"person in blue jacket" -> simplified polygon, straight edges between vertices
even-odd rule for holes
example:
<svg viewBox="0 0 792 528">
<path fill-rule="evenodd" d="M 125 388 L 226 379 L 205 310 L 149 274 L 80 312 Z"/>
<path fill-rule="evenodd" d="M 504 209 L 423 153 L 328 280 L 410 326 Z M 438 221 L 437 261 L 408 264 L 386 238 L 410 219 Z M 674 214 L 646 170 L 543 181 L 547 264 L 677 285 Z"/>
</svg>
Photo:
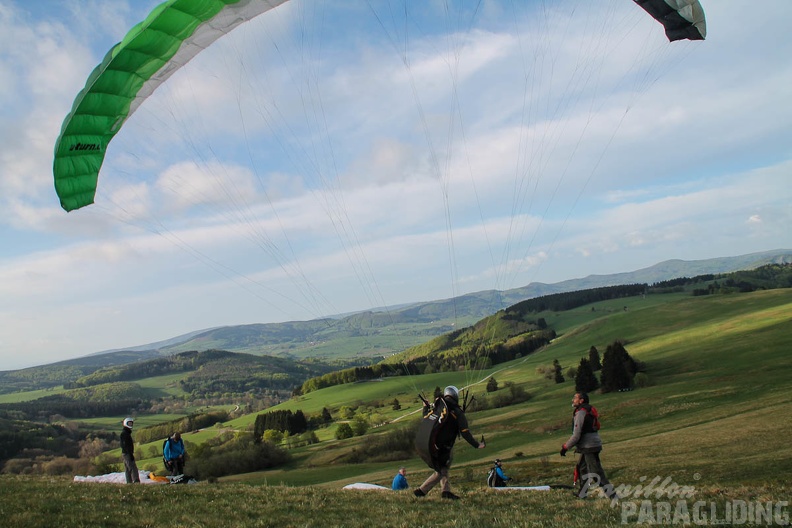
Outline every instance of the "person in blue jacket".
<svg viewBox="0 0 792 528">
<path fill-rule="evenodd" d="M 396 491 L 406 489 L 409 487 L 406 477 L 406 467 L 400 467 L 392 482 L 392 490 Z"/>
<path fill-rule="evenodd" d="M 170 468 L 172 476 L 182 475 L 184 473 L 185 447 L 183 441 L 179 432 L 175 432 L 165 443 L 163 450 L 163 457 L 167 466 Z"/>
<path fill-rule="evenodd" d="M 494 462 L 494 465 L 490 472 L 488 479 L 488 485 L 491 487 L 501 487 L 505 486 L 507 481 L 512 480 L 504 472 L 502 468 L 502 463 L 500 459 L 496 459 Z"/>
<path fill-rule="evenodd" d="M 502 463 L 500 459 L 496 459 L 495 462 L 497 476 L 505 482 L 511 480 L 503 471 L 502 467 Z"/>
</svg>

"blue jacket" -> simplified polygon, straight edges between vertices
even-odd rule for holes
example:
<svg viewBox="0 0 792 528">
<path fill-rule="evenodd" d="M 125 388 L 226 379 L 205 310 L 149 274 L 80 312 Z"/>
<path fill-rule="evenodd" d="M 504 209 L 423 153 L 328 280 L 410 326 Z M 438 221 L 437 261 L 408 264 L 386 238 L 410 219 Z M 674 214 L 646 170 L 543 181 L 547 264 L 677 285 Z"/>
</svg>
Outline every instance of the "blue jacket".
<svg viewBox="0 0 792 528">
<path fill-rule="evenodd" d="M 184 455 L 185 451 L 184 443 L 182 439 L 175 441 L 171 438 L 169 438 L 165 445 L 163 455 L 166 460 L 173 460 L 179 457 Z"/>
<path fill-rule="evenodd" d="M 497 466 L 495 467 L 497 475 L 503 480 L 506 481 L 510 480 L 510 478 L 506 476 L 501 467 Z"/>
<path fill-rule="evenodd" d="M 397 473 L 393 480 L 392 486 L 392 490 L 399 491 L 397 490 L 407 489 L 409 486 L 406 477 L 400 473 Z"/>
</svg>

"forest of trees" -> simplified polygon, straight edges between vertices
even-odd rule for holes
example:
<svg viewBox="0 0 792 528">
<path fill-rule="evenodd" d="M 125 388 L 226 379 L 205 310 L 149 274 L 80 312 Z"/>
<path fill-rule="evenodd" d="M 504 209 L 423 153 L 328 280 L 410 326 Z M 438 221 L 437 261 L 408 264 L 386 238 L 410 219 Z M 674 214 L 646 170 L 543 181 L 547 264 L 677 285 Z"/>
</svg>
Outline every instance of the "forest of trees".
<svg viewBox="0 0 792 528">
<path fill-rule="evenodd" d="M 266 430 L 274 430 L 282 432 L 287 432 L 292 435 L 302 434 L 308 430 L 308 422 L 303 412 L 299 409 L 294 412 L 289 410 L 281 411 L 275 411 L 259 414 L 256 418 L 254 429 L 254 437 L 259 440 Z"/>
<path fill-rule="evenodd" d="M 596 302 L 613 299 L 629 297 L 640 295 L 646 292 L 647 284 L 631 284 L 625 285 L 605 287 L 548 295 L 526 300 L 512 306 L 507 310 L 522 313 L 536 313 L 544 311 L 565 311 Z"/>
<path fill-rule="evenodd" d="M 593 345 L 590 349 L 588 357 L 582 357 L 575 373 L 575 390 L 579 392 L 592 392 L 600 388 L 603 393 L 630 390 L 634 387 L 636 374 L 645 371 L 645 366 L 630 356 L 623 344 L 619 341 L 608 344 L 600 366 L 598 350 Z M 597 371 L 601 372 L 598 380 L 596 375 Z"/>
<path fill-rule="evenodd" d="M 485 345 L 470 345 L 435 349 L 427 355 L 398 364 L 380 363 L 365 367 L 356 367 L 333 372 L 307 380 L 302 384 L 301 393 L 305 394 L 319 389 L 342 384 L 366 381 L 383 377 L 405 375 L 417 375 L 434 372 L 463 370 L 482 370 L 497 364 L 530 354 L 549 343 L 556 335 L 552 328 L 540 331 L 530 332 L 525 335 L 502 342 Z M 459 335 L 465 329 L 454 332 Z"/>
<path fill-rule="evenodd" d="M 648 289 L 648 293 L 661 293 L 689 291 L 695 296 L 716 294 L 745 293 L 760 290 L 766 290 L 792 287 L 792 263 L 778 263 L 765 265 L 751 270 L 745 270 L 716 275 L 712 274 L 703 274 L 691 278 L 685 277 L 653 283 Z"/>
<path fill-rule="evenodd" d="M 172 356 L 100 369 L 63 386 L 67 388 L 77 388 L 122 381 L 131 381 L 180 372 L 192 372 L 182 383 L 183 390 L 201 398 L 208 393 L 225 392 L 240 393 L 260 389 L 270 389 L 289 390 L 302 384 L 305 379 L 333 370 L 332 366 L 316 361 L 303 362 L 269 356 L 258 356 L 213 349 L 201 352 L 194 351 L 180 353 Z"/>
<path fill-rule="evenodd" d="M 54 416 L 71 419 L 88 418 L 99 416 L 127 415 L 146 406 L 142 399 L 121 399 L 109 401 L 92 401 L 76 400 L 60 395 L 54 395 L 30 401 L 16 403 L 0 404 L 0 410 L 17 419 L 48 422 Z"/>
<path fill-rule="evenodd" d="M 61 424 L 52 424 L 30 421 L 22 421 L 4 411 L 0 410 L 0 463 L 12 458 L 25 451 L 36 453 L 57 453 L 68 456 L 77 457 L 79 449 L 79 441 L 84 439 L 88 434 Z"/>
<path fill-rule="evenodd" d="M 380 363 L 369 366 L 354 367 L 332 372 L 306 380 L 302 385 L 301 394 L 306 394 L 313 391 L 332 386 L 376 379 L 383 377 L 396 376 L 404 373 L 409 374 L 420 374 L 414 369 L 406 370 L 404 366 L 394 365 Z"/>
</svg>

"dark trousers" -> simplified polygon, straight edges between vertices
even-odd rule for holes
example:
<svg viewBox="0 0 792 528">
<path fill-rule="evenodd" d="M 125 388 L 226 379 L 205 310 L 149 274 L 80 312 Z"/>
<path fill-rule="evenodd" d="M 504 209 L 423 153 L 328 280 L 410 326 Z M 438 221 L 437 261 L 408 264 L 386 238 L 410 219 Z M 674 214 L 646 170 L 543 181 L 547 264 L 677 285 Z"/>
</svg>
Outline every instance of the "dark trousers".
<svg viewBox="0 0 792 528">
<path fill-rule="evenodd" d="M 184 461 L 183 457 L 179 457 L 168 462 L 171 472 L 172 476 L 182 475 L 184 472 Z"/>
<path fill-rule="evenodd" d="M 125 473 L 126 483 L 140 483 L 140 478 L 138 469 L 133 455 L 123 454 L 123 460 L 125 469 Z"/>
<path fill-rule="evenodd" d="M 579 477 L 578 484 L 578 496 L 584 498 L 588 496 L 589 491 L 597 485 L 603 488 L 603 492 L 611 499 L 614 491 L 601 464 L 599 454 L 599 450 L 595 452 L 581 452 L 576 468 Z"/>
</svg>

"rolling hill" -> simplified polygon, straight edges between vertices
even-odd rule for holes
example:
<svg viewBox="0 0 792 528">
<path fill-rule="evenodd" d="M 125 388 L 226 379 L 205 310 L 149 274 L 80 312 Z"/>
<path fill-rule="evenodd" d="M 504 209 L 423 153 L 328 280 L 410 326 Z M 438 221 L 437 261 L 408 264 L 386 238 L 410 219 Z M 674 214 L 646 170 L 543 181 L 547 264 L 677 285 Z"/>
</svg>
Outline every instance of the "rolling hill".
<svg viewBox="0 0 792 528">
<path fill-rule="evenodd" d="M 776 250 L 739 256 L 695 261 L 669 260 L 641 270 L 611 275 L 595 275 L 553 284 L 533 283 L 525 287 L 500 292 L 487 291 L 468 294 L 452 299 L 418 303 L 389 309 L 381 309 L 319 320 L 230 326 L 196 331 L 160 342 L 99 353 L 42 366 L 0 373 L 0 392 L 4 393 L 55 387 L 89 374 L 100 368 L 126 364 L 189 351 L 216 349 L 258 355 L 276 356 L 294 360 L 316 358 L 328 361 L 344 360 L 362 362 L 371 362 L 405 350 L 457 329 L 467 327 L 496 312 L 524 300 L 557 293 L 626 284 L 644 283 L 651 284 L 676 278 L 753 269 L 769 263 L 792 262 L 792 250 Z"/>
<path fill-rule="evenodd" d="M 524 300 L 551 294 L 626 284 L 644 283 L 651 284 L 681 277 L 691 277 L 704 274 L 716 274 L 756 268 L 765 264 L 792 262 L 792 250 L 776 250 L 746 255 L 693 261 L 670 260 L 636 271 L 607 275 L 594 275 L 552 284 L 532 283 L 524 287 L 503 291 L 490 290 L 466 294 L 450 299 L 414 303 L 409 305 L 389 308 L 380 308 L 364 312 L 309 321 L 298 321 L 230 326 L 197 331 L 164 341 L 117 350 L 83 358 L 82 362 L 90 362 L 92 358 L 107 360 L 109 354 L 143 353 L 145 357 L 151 357 L 151 350 L 163 355 L 194 350 L 217 349 L 263 355 L 274 355 L 293 359 L 315 357 L 327 359 L 381 357 L 400 351 L 457 328 L 472 324 L 485 317 Z M 62 365 L 73 364 L 67 360 Z"/>
<path fill-rule="evenodd" d="M 792 250 L 778 250 L 739 256 L 694 261 L 670 260 L 636 271 L 607 275 L 594 275 L 552 284 L 532 283 L 524 287 L 503 291 L 489 290 L 462 295 L 455 298 L 425 302 L 392 308 L 383 308 L 340 317 L 313 321 L 246 325 L 211 329 L 197 334 L 183 341 L 156 348 L 164 354 L 180 351 L 213 348 L 259 354 L 282 355 L 286 357 L 347 357 L 352 350 L 355 357 L 383 356 L 404 349 L 460 327 L 470 325 L 487 316 L 524 300 L 551 294 L 627 284 L 645 283 L 650 284 L 682 277 L 690 277 L 706 274 L 717 274 L 756 268 L 767 264 L 792 262 Z M 142 348 L 155 348 L 150 344 Z"/>
<path fill-rule="evenodd" d="M 606 463 L 618 480 L 636 482 L 641 476 L 663 475 L 694 484 L 694 473 L 705 475 L 699 485 L 762 483 L 775 478 L 778 471 L 792 470 L 792 450 L 783 439 L 792 422 L 785 412 L 788 373 L 792 370 L 792 334 L 787 330 L 792 322 L 792 290 L 785 289 L 719 296 L 695 297 L 671 294 L 662 299 L 631 299 L 629 311 L 622 311 L 623 300 L 604 301 L 560 313 L 555 317 L 560 336 L 541 351 L 488 369 L 393 377 L 379 382 L 335 386 L 312 392 L 272 408 L 313 413 L 327 407 L 334 412 L 344 405 L 355 407 L 362 415 L 375 413 L 388 425 L 349 441 L 333 441 L 332 430 L 320 434 L 321 443 L 292 450 L 295 460 L 286 467 L 227 479 L 231 481 L 338 486 L 359 480 L 386 485 L 396 462 L 348 464 L 344 456 L 413 421 L 420 407 L 417 392 L 431 393 L 433 387 L 451 384 L 467 388 L 479 399 L 486 399 L 485 380 L 495 376 L 500 387 L 496 394 L 510 391 L 509 384 L 521 386 L 531 398 L 517 405 L 470 412 L 471 431 L 485 436 L 489 445 L 485 453 L 459 446 L 454 478 L 472 488 L 482 485 L 475 477 L 466 478 L 467 470 L 479 475 L 494 457 L 501 458 L 522 483 L 537 484 L 567 481 L 568 464 L 546 461 L 568 435 L 569 402 L 575 383 L 569 378 L 561 384 L 545 377 L 540 369 L 558 359 L 565 371 L 576 366 L 592 345 L 603 351 L 612 341 L 621 340 L 634 358 L 644 363 L 648 378 L 645 385 L 632 391 L 593 395 L 593 401 L 602 414 Z M 427 473 L 421 462 L 414 457 L 404 460 L 410 472 Z M 252 423 L 253 416 L 244 416 L 225 424 L 243 430 Z M 377 402 L 400 401 L 400 410 L 377 406 Z M 733 465 L 717 462 L 730 459 Z"/>
<path fill-rule="evenodd" d="M 387 485 L 399 465 L 407 466 L 412 485 L 420 482 L 429 472 L 419 458 L 393 448 L 387 451 L 396 457 L 369 456 L 371 446 L 386 446 L 415 423 L 420 404 L 417 395 L 451 383 L 466 388 L 480 403 L 507 396 L 518 386 L 529 398 L 517 404 L 498 406 L 474 404 L 469 413 L 472 432 L 486 437 L 487 449 L 474 451 L 462 443 L 457 448 L 452 476 L 454 488 L 476 507 L 492 502 L 482 481 L 493 458 L 503 459 L 506 470 L 521 485 L 568 483 L 574 459 L 558 457 L 558 449 L 569 433 L 569 400 L 575 384 L 569 376 L 561 384 L 544 376 L 544 368 L 557 359 L 567 375 L 594 346 L 602 350 L 618 339 L 633 357 L 645 364 L 646 379 L 632 391 L 593 395 L 593 402 L 601 412 L 605 445 L 602 459 L 614 484 L 632 486 L 657 476 L 697 489 L 698 496 L 713 500 L 755 497 L 782 501 L 789 493 L 777 476 L 792 470 L 792 449 L 784 439 L 792 423 L 786 412 L 789 373 L 792 369 L 792 333 L 792 288 L 744 292 L 735 287 L 721 294 L 696 296 L 684 291 L 601 300 L 564 310 L 537 313 L 559 334 L 551 343 L 536 352 L 490 367 L 390 377 L 374 382 L 344 384 L 312 391 L 264 411 L 303 411 L 308 417 L 328 408 L 334 422 L 315 431 L 318 443 L 295 443 L 296 438 L 282 440 L 290 455 L 289 461 L 266 470 L 222 477 L 206 493 L 224 494 L 226 489 L 241 497 L 274 493 L 305 500 L 310 497 L 344 503 L 335 490 L 354 481 Z M 185 431 L 184 438 L 197 458 L 210 452 L 197 446 L 225 444 L 228 452 L 244 452 L 249 444 L 249 432 L 260 412 L 239 416 L 201 431 Z M 566 508 L 585 508 L 584 504 L 567 504 L 559 495 L 545 499 L 528 495 L 507 503 L 512 507 L 528 504 L 561 514 Z M 342 440 L 334 438 L 339 425 L 360 416 L 374 424 L 364 435 Z M 594 513 L 594 522 L 616 523 L 596 505 L 585 510 Z M 157 469 L 162 465 L 158 456 L 139 458 L 140 467 Z M 140 451 L 146 454 L 162 442 L 160 437 L 139 444 Z M 406 499 L 390 494 L 384 501 L 393 509 Z M 491 378 L 497 379 L 498 390 L 489 394 L 484 387 Z M 9 494 L 21 483 L 5 480 Z"/>
</svg>

